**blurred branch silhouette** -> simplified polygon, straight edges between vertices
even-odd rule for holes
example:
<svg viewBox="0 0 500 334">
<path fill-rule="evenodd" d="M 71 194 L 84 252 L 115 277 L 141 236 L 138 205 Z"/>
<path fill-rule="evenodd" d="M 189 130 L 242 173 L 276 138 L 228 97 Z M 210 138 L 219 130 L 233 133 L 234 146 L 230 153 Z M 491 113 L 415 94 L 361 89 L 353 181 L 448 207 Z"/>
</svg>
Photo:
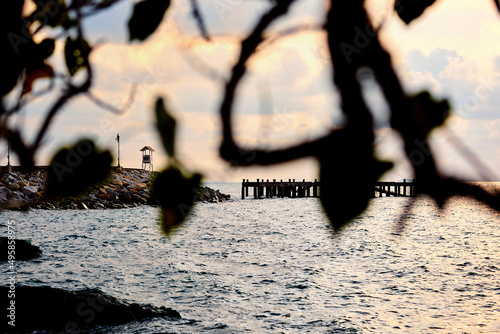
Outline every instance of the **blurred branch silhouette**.
<svg viewBox="0 0 500 334">
<path fill-rule="evenodd" d="M 406 94 L 392 64 L 390 55 L 379 41 L 380 26 L 375 29 L 369 19 L 362 0 L 345 1 L 331 0 L 325 14 L 325 25 L 303 25 L 273 34 L 268 32 L 271 25 L 287 15 L 296 0 L 272 0 L 268 9 L 258 17 L 253 29 L 241 40 L 239 57 L 225 82 L 219 112 L 222 125 L 222 139 L 220 155 L 234 166 L 272 165 L 304 157 L 315 157 L 320 165 L 320 180 L 325 185 L 321 194 L 321 201 L 334 230 L 338 230 L 367 208 L 371 186 L 393 165 L 389 162 L 378 160 L 374 152 L 374 127 L 372 113 L 364 98 L 358 73 L 368 68 L 379 86 L 390 109 L 390 126 L 403 137 L 406 156 L 414 171 L 419 193 L 431 196 L 440 207 L 451 197 L 457 195 L 473 197 L 500 212 L 500 193 L 489 193 L 480 187 L 443 174 L 440 170 L 429 142 L 430 133 L 444 124 L 450 112 L 449 101 L 436 99 L 427 91 L 411 96 Z M 0 84 L 0 136 L 10 143 L 22 166 L 34 167 L 36 153 L 42 145 L 55 118 L 74 97 L 83 95 L 104 109 L 117 113 L 122 110 L 100 99 L 91 92 L 93 73 L 89 57 L 93 49 L 82 28 L 82 21 L 124 1 L 117 0 L 36 0 L 34 12 L 26 13 L 24 0 L 4 2 L 0 17 L 1 43 L 5 58 L 2 67 L 2 80 Z M 331 79 L 340 94 L 342 112 L 346 120 L 345 125 L 322 137 L 279 150 L 263 150 L 241 147 L 235 140 L 233 133 L 233 107 L 238 96 L 237 90 L 246 74 L 249 59 L 262 47 L 277 42 L 283 37 L 312 29 L 322 29 L 326 32 L 332 68 Z M 158 28 L 170 7 L 170 0 L 144 0 L 134 3 L 128 23 L 129 41 L 146 41 Z M 163 180 L 174 180 L 180 185 L 191 187 L 199 183 L 199 174 L 189 175 L 176 159 L 173 150 L 174 133 L 165 133 L 173 130 L 171 116 L 160 98 L 156 106 L 158 130 L 171 160 Z M 48 109 L 32 143 L 28 143 L 21 130 L 12 126 L 11 118 L 27 107 L 35 97 L 57 90 L 59 95 Z M 418 19 L 435 1 L 396 0 L 393 11 L 407 24 Z M 191 14 L 202 38 L 208 43 L 213 42 L 198 0 L 190 0 Z M 66 73 L 56 73 L 49 62 L 53 57 L 56 41 L 64 41 L 64 59 L 67 69 Z M 174 211 L 157 186 L 157 194 L 162 200 L 162 206 L 171 210 L 168 226 L 177 226 L 189 210 Z M 473 154 L 457 141 L 453 142 L 476 165 L 480 164 Z M 47 88 L 34 91 L 34 83 L 42 78 L 49 81 Z M 96 154 L 95 160 L 110 165 L 106 152 Z M 134 97 L 136 87 L 132 86 L 125 108 L 130 105 Z M 33 36 L 45 31 L 44 37 L 54 35 L 36 43 Z M 65 157 L 60 155 L 53 162 L 58 163 Z M 186 206 L 192 206 L 192 199 L 186 199 Z M 329 189 L 349 189 L 341 193 Z M 210 74 L 219 80 L 225 76 Z M 94 144 L 84 142 L 86 146 L 94 148 Z M 495 5 L 500 10 L 499 1 L 494 0 Z M 189 189 L 184 197 L 192 195 Z M 63 84 L 61 89 L 55 82 Z"/>
<path fill-rule="evenodd" d="M 223 124 L 223 142 L 220 149 L 221 156 L 233 164 L 246 166 L 254 164 L 265 165 L 279 163 L 307 156 L 316 156 L 320 164 L 320 178 L 323 185 L 321 199 L 335 231 L 339 229 L 364 210 L 368 203 L 368 188 L 390 167 L 389 163 L 379 161 L 374 157 L 373 146 L 374 138 L 372 116 L 362 97 L 360 85 L 356 76 L 360 69 L 367 67 L 371 69 L 390 107 L 392 128 L 398 131 L 404 139 L 406 154 L 413 167 L 418 184 L 418 193 L 430 195 L 441 208 L 448 198 L 456 195 L 471 196 L 500 212 L 500 193 L 491 194 L 481 188 L 441 174 L 436 165 L 434 155 L 428 143 L 428 136 L 433 129 L 442 126 L 449 114 L 449 102 L 437 101 L 426 91 L 414 96 L 406 96 L 392 66 L 390 56 L 379 42 L 378 33 L 372 26 L 367 16 L 363 1 L 348 1 L 332 0 L 328 11 L 326 27 L 333 68 L 332 78 L 342 97 L 342 109 L 348 122 L 343 129 L 333 131 L 326 137 L 285 149 L 270 151 L 255 150 L 239 147 L 235 142 L 232 132 L 232 108 L 236 95 L 236 88 L 245 74 L 246 63 L 263 40 L 264 30 L 276 19 L 287 12 L 293 1 L 277 1 L 273 7 L 261 17 L 255 28 L 241 44 L 240 58 L 233 68 L 232 75 L 226 84 L 224 98 L 220 108 L 220 113 Z M 409 0 L 395 2 L 395 11 L 408 24 L 419 16 L 435 1 L 413 2 Z M 330 193 L 328 189 L 347 189 L 348 194 L 334 191 Z"/>
</svg>

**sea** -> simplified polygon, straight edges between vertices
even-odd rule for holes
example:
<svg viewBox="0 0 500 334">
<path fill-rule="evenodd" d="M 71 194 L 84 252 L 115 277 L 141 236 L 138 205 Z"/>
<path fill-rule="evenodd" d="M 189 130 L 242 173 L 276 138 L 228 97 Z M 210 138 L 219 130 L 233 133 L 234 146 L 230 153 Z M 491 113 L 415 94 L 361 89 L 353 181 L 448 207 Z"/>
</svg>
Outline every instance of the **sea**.
<svg viewBox="0 0 500 334">
<path fill-rule="evenodd" d="M 338 234 L 332 233 L 318 198 L 255 199 L 251 197 L 241 200 L 241 183 L 207 183 L 209 187 L 231 195 L 232 200 L 222 203 L 198 203 L 185 224 L 171 237 L 165 238 L 158 229 L 159 209 L 148 206 L 108 210 L 33 210 L 26 212 L 1 212 L 1 222 L 16 221 L 16 238 L 28 240 L 42 249 L 43 255 L 35 260 L 17 263 L 17 285 L 49 286 L 67 289 L 95 288 L 125 301 L 173 308 L 181 314 L 181 319 L 157 318 L 115 326 L 97 327 L 88 333 L 339 333 L 500 333 L 500 215 L 477 201 L 460 197 L 454 198 L 441 210 L 430 199 L 423 196 L 415 199 L 391 197 L 374 198 L 365 212 Z M 0 263 L 0 273 L 9 272 L 8 263 Z M 404 225 L 398 222 L 404 212 L 406 216 Z M 0 233 L 7 233 L 4 225 Z"/>
</svg>

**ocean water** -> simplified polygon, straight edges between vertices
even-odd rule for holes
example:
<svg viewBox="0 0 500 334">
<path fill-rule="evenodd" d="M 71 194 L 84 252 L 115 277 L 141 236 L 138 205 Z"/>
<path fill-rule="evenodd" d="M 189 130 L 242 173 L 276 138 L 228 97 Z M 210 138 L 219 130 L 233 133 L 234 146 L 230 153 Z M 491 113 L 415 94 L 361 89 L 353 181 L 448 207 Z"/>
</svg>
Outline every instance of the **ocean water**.
<svg viewBox="0 0 500 334">
<path fill-rule="evenodd" d="M 331 234 L 317 198 L 240 200 L 240 183 L 215 183 L 207 185 L 232 195 L 232 201 L 219 204 L 199 203 L 185 225 L 169 239 L 162 238 L 157 228 L 158 210 L 148 206 L 118 210 L 1 212 L 1 223 L 14 219 L 18 228 L 15 237 L 28 240 L 42 248 L 43 256 L 37 260 L 18 263 L 18 284 L 51 286 L 71 289 L 94 288 L 126 301 L 170 307 L 180 312 L 182 320 L 160 318 L 111 327 L 99 327 L 92 331 L 96 333 L 436 333 L 500 333 L 500 216 L 483 205 L 465 198 L 456 198 L 440 212 L 428 198 L 418 198 L 403 230 L 397 229 L 396 220 L 409 204 L 409 198 L 375 198 L 367 211 L 338 235 Z M 7 263 L 0 263 L 0 271 L 4 276 L 8 271 Z M 0 233 L 6 233 L 6 227 L 0 227 Z"/>
</svg>

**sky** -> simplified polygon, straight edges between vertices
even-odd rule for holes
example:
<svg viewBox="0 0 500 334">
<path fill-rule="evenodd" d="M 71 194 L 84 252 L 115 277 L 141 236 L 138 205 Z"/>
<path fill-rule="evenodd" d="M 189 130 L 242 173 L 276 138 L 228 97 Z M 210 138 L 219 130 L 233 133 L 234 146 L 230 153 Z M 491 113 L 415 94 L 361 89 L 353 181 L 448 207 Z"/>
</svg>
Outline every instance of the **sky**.
<svg viewBox="0 0 500 334">
<path fill-rule="evenodd" d="M 85 96 L 73 99 L 58 115 L 36 159 L 38 165 L 47 165 L 59 146 L 72 144 L 80 137 L 91 137 L 101 147 L 117 153 L 116 134 L 120 134 L 120 162 L 123 167 L 141 168 L 141 148 L 147 145 L 154 148 L 153 160 L 154 170 L 162 170 L 167 165 L 167 158 L 154 127 L 153 105 L 157 97 L 162 96 L 178 121 L 177 149 L 180 160 L 187 169 L 203 173 L 206 181 L 239 181 L 243 179 L 316 179 L 319 167 L 314 159 L 305 159 L 270 167 L 234 168 L 220 159 L 218 151 L 221 139 L 221 126 L 218 115 L 224 83 L 239 53 L 239 41 L 252 29 L 256 18 L 268 8 L 268 1 L 224 0 L 199 0 L 212 41 L 206 42 L 200 36 L 191 14 L 190 1 L 174 1 L 158 30 L 143 43 L 129 43 L 126 26 L 134 1 L 128 0 L 86 21 L 84 31 L 94 48 L 90 58 L 94 71 L 94 81 L 90 93 L 107 103 L 120 108 L 129 98 L 131 87 L 135 85 L 136 93 L 132 104 L 126 112 L 118 114 L 102 109 Z M 376 27 L 382 23 L 381 40 L 390 53 L 405 90 L 410 94 L 428 89 L 435 97 L 450 99 L 453 112 L 444 129 L 433 132 L 431 143 L 443 172 L 466 179 L 477 179 L 481 174 L 490 173 L 492 179 L 500 179 L 500 30 L 500 15 L 493 6 L 493 1 L 440 0 L 420 18 L 406 26 L 392 10 L 393 1 L 368 0 L 367 9 Z M 323 136 L 333 127 L 341 126 L 342 122 L 338 96 L 331 82 L 331 68 L 324 32 L 313 29 L 279 39 L 263 48 L 250 61 L 248 74 L 241 84 L 235 106 L 235 137 L 241 145 L 268 149 L 286 146 Z M 400 180 L 414 176 L 402 152 L 401 140 L 387 125 L 387 107 L 375 82 L 368 80 L 362 84 L 376 119 L 376 152 L 380 158 L 393 161 L 396 166 L 383 176 L 382 180 Z M 293 6 L 289 15 L 272 26 L 273 33 L 297 26 L 313 26 L 323 23 L 327 0 L 300 0 Z M 12 121 L 32 141 L 40 122 L 57 95 L 51 94 L 35 100 Z M 51 63 L 59 73 L 65 71 L 62 42 L 57 44 Z M 7 164 L 5 144 L 0 147 L 0 164 Z M 47 81 L 39 80 L 34 85 L 35 91 L 47 86 Z M 470 156 L 476 156 L 477 163 L 470 163 Z"/>
</svg>

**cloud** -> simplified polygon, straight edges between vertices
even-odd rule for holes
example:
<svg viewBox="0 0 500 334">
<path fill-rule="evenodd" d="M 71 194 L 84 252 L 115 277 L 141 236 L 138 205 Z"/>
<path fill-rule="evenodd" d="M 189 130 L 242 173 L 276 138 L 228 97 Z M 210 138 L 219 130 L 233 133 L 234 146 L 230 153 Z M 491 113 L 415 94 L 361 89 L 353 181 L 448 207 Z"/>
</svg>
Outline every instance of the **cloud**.
<svg viewBox="0 0 500 334">
<path fill-rule="evenodd" d="M 418 49 L 414 49 L 409 52 L 406 56 L 406 62 L 408 69 L 417 72 L 429 72 L 434 75 L 437 75 L 446 68 L 449 63 L 451 59 L 457 58 L 461 59 L 463 58 L 458 55 L 457 51 L 440 48 L 431 51 L 429 55 L 425 55 L 422 51 Z"/>
<path fill-rule="evenodd" d="M 435 49 L 426 56 L 419 50 L 412 50 L 407 57 L 407 61 L 404 66 L 400 67 L 400 74 L 409 91 L 414 92 L 425 89 L 429 90 L 436 96 L 449 99 L 455 112 L 461 117 L 471 119 L 495 119 L 500 118 L 500 113 L 497 107 L 500 102 L 498 97 L 500 89 L 500 73 L 491 68 L 488 75 L 482 74 L 476 61 L 462 56 L 455 50 Z"/>
</svg>

